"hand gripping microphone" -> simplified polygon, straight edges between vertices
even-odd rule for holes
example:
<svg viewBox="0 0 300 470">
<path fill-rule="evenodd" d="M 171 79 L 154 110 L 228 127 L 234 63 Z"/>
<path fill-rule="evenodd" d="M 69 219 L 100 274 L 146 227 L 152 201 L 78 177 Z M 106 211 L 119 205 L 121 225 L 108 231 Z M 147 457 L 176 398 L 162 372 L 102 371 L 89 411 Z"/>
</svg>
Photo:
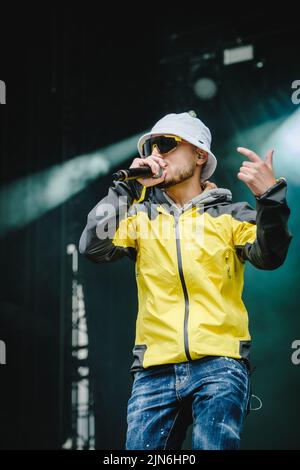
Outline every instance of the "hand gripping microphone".
<svg viewBox="0 0 300 470">
<path fill-rule="evenodd" d="M 161 177 L 163 172 L 163 168 L 159 167 L 159 172 L 157 175 L 153 175 L 151 168 L 149 166 L 141 167 L 127 169 L 123 169 L 119 170 L 112 175 L 112 179 L 116 181 L 125 181 L 134 180 L 140 178 L 152 178 L 150 177 L 157 179 Z"/>
</svg>

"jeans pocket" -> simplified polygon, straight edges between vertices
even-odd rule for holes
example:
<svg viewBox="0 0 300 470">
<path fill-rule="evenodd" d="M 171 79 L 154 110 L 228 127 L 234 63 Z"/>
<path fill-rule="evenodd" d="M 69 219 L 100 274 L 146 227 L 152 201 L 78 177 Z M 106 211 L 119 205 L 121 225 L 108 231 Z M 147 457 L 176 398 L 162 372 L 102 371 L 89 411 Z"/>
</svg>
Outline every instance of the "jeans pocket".
<svg viewBox="0 0 300 470">
<path fill-rule="evenodd" d="M 238 371 L 239 370 L 243 373 L 249 376 L 249 369 L 245 361 L 242 359 L 227 357 L 227 356 L 223 358 L 235 367 L 235 368 L 238 367 Z"/>
</svg>

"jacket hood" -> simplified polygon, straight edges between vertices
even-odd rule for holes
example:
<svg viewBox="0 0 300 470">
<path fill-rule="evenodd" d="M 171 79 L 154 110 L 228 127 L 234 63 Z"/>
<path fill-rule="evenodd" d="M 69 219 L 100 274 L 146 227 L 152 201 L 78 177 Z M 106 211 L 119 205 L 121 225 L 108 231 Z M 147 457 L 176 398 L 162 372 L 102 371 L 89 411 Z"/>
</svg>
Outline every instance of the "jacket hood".
<svg viewBox="0 0 300 470">
<path fill-rule="evenodd" d="M 155 187 L 154 192 L 154 199 L 158 202 L 165 204 L 167 203 L 171 208 L 181 212 L 186 210 L 190 207 L 200 205 L 208 206 L 212 206 L 219 203 L 230 202 L 232 201 L 232 194 L 230 190 L 225 188 L 216 188 L 207 190 L 196 196 L 191 200 L 182 208 L 177 205 L 165 191 Z"/>
<path fill-rule="evenodd" d="M 192 199 L 192 201 L 194 204 L 199 202 L 200 203 L 205 205 L 210 204 L 216 202 L 220 200 L 220 202 L 231 202 L 232 200 L 232 194 L 230 190 L 225 188 L 216 188 L 209 190 L 205 191 L 199 195 Z"/>
</svg>

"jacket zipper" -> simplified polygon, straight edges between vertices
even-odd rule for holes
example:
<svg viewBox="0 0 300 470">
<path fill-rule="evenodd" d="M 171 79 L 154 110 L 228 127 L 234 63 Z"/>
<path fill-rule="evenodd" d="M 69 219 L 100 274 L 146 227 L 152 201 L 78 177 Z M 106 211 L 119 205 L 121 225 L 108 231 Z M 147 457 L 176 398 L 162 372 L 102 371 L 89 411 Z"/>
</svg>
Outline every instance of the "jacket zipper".
<svg viewBox="0 0 300 470">
<path fill-rule="evenodd" d="M 231 279 L 232 278 L 231 273 L 230 265 L 228 261 L 229 257 L 229 255 L 228 251 L 226 251 L 225 256 L 226 267 L 227 271 L 227 275 L 228 279 Z"/>
<path fill-rule="evenodd" d="M 191 361 L 192 359 L 190 355 L 188 341 L 188 328 L 189 306 L 189 301 L 187 289 L 184 277 L 182 266 L 181 248 L 180 243 L 179 219 L 180 218 L 175 216 L 175 221 L 174 225 L 175 229 L 176 244 L 177 258 L 179 274 L 183 291 L 185 303 L 184 326 L 184 343 L 185 353 L 188 360 Z"/>
</svg>

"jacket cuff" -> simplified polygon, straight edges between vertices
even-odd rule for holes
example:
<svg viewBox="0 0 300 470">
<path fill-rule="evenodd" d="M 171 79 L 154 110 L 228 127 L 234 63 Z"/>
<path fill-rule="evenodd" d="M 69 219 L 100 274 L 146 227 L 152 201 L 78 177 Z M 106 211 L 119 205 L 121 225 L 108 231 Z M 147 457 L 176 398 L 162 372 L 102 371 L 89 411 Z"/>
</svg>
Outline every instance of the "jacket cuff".
<svg viewBox="0 0 300 470">
<path fill-rule="evenodd" d="M 259 196 L 255 196 L 256 200 L 260 202 L 261 201 L 263 202 L 264 200 L 273 201 L 278 203 L 283 202 L 283 201 L 286 197 L 287 187 L 287 183 L 285 179 L 286 178 L 281 177 L 277 179 L 276 178 L 276 183 L 267 190 L 266 192 Z"/>
<path fill-rule="evenodd" d="M 130 195 L 133 201 L 136 201 L 140 199 L 143 195 L 144 186 L 137 181 L 135 180 L 129 180 L 127 181 L 119 181 L 115 182 L 115 187 L 122 188 L 121 191 L 124 190 Z"/>
</svg>

